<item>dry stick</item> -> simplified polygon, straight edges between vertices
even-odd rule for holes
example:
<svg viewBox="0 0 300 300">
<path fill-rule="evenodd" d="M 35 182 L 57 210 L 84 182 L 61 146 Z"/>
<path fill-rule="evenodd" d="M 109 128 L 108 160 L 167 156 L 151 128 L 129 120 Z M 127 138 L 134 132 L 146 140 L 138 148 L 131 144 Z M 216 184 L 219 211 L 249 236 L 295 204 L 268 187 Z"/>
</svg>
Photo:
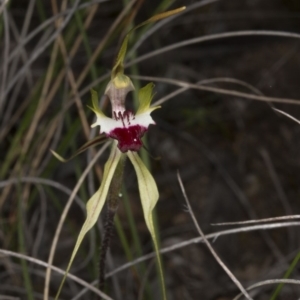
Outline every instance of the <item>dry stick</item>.
<svg viewBox="0 0 300 300">
<path fill-rule="evenodd" d="M 32 262 L 40 266 L 42 266 L 46 268 L 50 268 L 56 272 L 63 275 L 65 274 L 65 271 L 61 269 L 51 265 L 49 265 L 43 261 L 40 260 L 26 255 L 24 254 L 18 253 L 3 249 L 0 249 L 0 254 L 1 254 L 5 256 L 10 256 L 26 260 L 30 262 Z M 114 300 L 108 296 L 91 285 L 78 277 L 69 273 L 68 272 L 67 277 L 73 280 L 81 285 L 85 287 L 89 290 L 92 291 L 103 298 L 103 299 L 110 300 Z"/>
<path fill-rule="evenodd" d="M 259 282 L 255 284 L 254 284 L 247 288 L 247 290 L 251 290 L 258 287 L 266 285 L 275 284 L 285 284 L 300 285 L 300 280 L 290 279 L 270 279 L 272 280 L 267 280 Z M 240 299 L 243 294 L 239 294 L 232 300 L 236 300 Z"/>
<path fill-rule="evenodd" d="M 280 228 L 285 228 L 291 226 L 300 226 L 300 222 L 284 222 L 282 223 L 277 223 L 262 225 L 258 225 L 250 226 L 234 229 L 225 230 L 205 235 L 206 239 L 211 239 L 215 240 L 221 236 L 226 235 L 239 233 L 244 232 L 250 232 L 260 230 L 264 230 Z M 111 277 L 118 273 L 123 271 L 137 264 L 156 257 L 155 251 L 125 264 L 106 274 L 106 279 Z M 162 248 L 159 250 L 160 254 L 164 254 L 198 243 L 203 242 L 203 237 L 197 237 L 181 242 L 177 243 L 168 247 Z M 78 300 L 88 290 L 84 289 L 71 300 Z M 93 285 L 97 285 L 97 281 L 93 281 Z"/>
<path fill-rule="evenodd" d="M 53 50 L 51 54 L 50 63 L 46 74 L 46 78 L 43 87 L 41 95 L 36 112 L 33 118 L 30 126 L 26 135 L 25 136 L 23 144 L 20 150 L 20 157 L 24 157 L 30 146 L 40 119 L 47 106 L 43 100 L 47 94 L 54 68 L 58 47 L 57 43 L 55 43 Z M 20 171 L 22 163 L 22 159 L 19 159 L 11 172 L 12 176 L 16 176 Z M 6 198 L 10 191 L 9 186 L 6 190 L 5 188 L 0 199 L 0 208 L 1 208 Z"/>
<path fill-rule="evenodd" d="M 217 226 L 237 225 L 252 224 L 265 222 L 269 222 L 283 220 L 289 220 L 300 219 L 300 215 L 290 215 L 288 216 L 282 216 L 269 218 L 265 218 L 261 219 L 244 221 L 232 222 L 214 223 L 213 223 L 210 225 Z"/>
<path fill-rule="evenodd" d="M 93 166 L 109 145 L 109 143 L 106 143 L 98 152 L 95 156 L 91 161 L 82 174 L 73 190 L 73 191 L 68 200 L 62 213 L 58 224 L 55 233 L 51 246 L 49 255 L 48 260 L 48 265 L 51 266 L 52 264 L 59 236 L 64 222 L 68 212 L 70 208 L 74 198 L 80 187 L 83 181 Z M 46 273 L 45 279 L 44 294 L 44 300 L 48 300 L 49 294 L 49 288 L 51 272 L 51 268 L 49 267 L 48 266 Z"/>
<path fill-rule="evenodd" d="M 29 153 L 28 154 L 27 158 L 32 162 L 29 169 L 28 174 L 30 176 L 34 176 L 39 165 L 45 154 L 45 152 L 49 151 L 49 145 L 52 138 L 59 124 L 56 120 L 58 118 L 55 118 L 49 125 L 46 131 L 46 136 L 43 136 L 43 138 L 41 142 L 36 144 L 36 148 L 34 149 Z M 30 192 L 30 184 L 26 185 L 23 191 L 23 195 L 24 199 L 28 199 Z"/>
<path fill-rule="evenodd" d="M 20 91 L 26 78 L 29 91 L 32 89 L 32 73 L 29 67 L 24 77 L 20 78 L 17 83 L 11 95 L 7 105 L 5 109 L 5 114 L 2 119 L 2 127 L 6 128 L 7 124 L 11 119 L 11 115 L 16 109 L 16 104 L 17 98 L 20 94 Z M 16 43 L 20 44 L 21 38 L 16 24 L 11 14 L 9 14 L 9 21 L 12 33 L 13 33 Z M 8 80 L 9 82 L 15 73 L 19 63 L 19 57 L 17 57 L 10 66 L 10 70 L 8 76 Z M 24 47 L 20 47 L 20 54 L 23 64 L 28 60 L 29 55 Z M 20 97 L 24 98 L 24 92 Z M 1 68 L 0 71 L 1 74 Z"/>
<path fill-rule="evenodd" d="M 256 225 L 243 227 L 235 229 L 231 229 L 220 231 L 215 233 L 207 234 L 205 239 L 211 239 L 215 240 L 221 236 L 226 235 L 239 233 L 244 232 L 250 232 L 254 231 L 272 229 L 281 228 L 285 228 L 289 226 L 300 226 L 300 222 L 283 222 L 281 223 L 277 223 L 261 225 Z M 105 278 L 108 278 L 135 265 L 144 261 L 155 257 L 155 252 L 150 253 L 125 264 L 108 273 Z M 161 254 L 167 253 L 188 246 L 192 244 L 203 242 L 203 237 L 197 237 L 169 246 L 170 247 L 161 248 L 160 251 Z"/>
<path fill-rule="evenodd" d="M 25 47 L 27 43 L 31 40 L 49 25 L 62 16 L 66 15 L 70 13 L 72 9 L 67 9 L 65 11 L 51 17 L 42 23 L 28 34 L 17 46 L 10 54 L 8 58 L 8 63 L 14 58 L 21 49 Z M 85 8 L 91 6 L 98 6 L 98 4 L 104 2 L 109 1 L 110 0 L 96 0 L 88 2 L 78 5 L 77 10 Z M 2 72 L 2 67 L 0 67 L 0 72 Z"/>
<path fill-rule="evenodd" d="M 281 114 L 282 114 L 291 119 L 297 123 L 300 124 L 300 121 L 294 117 L 287 113 L 281 110 L 273 108 L 273 109 Z"/>
<path fill-rule="evenodd" d="M 12 80 L 11 79 L 15 73 L 19 63 L 19 59 L 21 58 L 23 64 L 24 63 L 28 60 L 29 54 L 27 53 L 27 49 L 24 47 L 20 47 L 20 49 L 18 53 L 16 53 L 20 55 L 13 60 L 11 65 L 9 69 L 8 80 Z M 12 14 L 9 13 L 9 23 L 11 30 L 12 34 L 14 37 L 15 43 L 20 44 L 22 38 L 16 23 L 14 19 L 13 18 Z M 31 87 L 33 82 L 31 69 L 29 67 L 26 73 L 26 76 L 28 87 Z"/>
<path fill-rule="evenodd" d="M 68 23 L 73 15 L 78 5 L 80 0 L 75 0 L 75 2 L 73 6 L 61 27 L 51 36 L 49 37 L 47 41 L 40 46 L 31 56 L 25 64 L 20 69 L 18 73 L 12 79 L 7 86 L 7 87 L 4 92 L 4 96 L 6 96 L 10 91 L 18 80 L 33 62 L 38 58 L 57 37 L 60 33 L 65 27 Z"/>
<path fill-rule="evenodd" d="M 76 84 L 74 75 L 70 67 L 69 62 L 68 56 L 65 44 L 61 34 L 59 34 L 58 37 L 58 41 L 59 45 L 64 61 L 67 72 L 68 79 L 72 89 L 72 93 L 74 94 L 75 98 L 75 103 L 76 103 L 79 115 L 83 128 L 85 136 L 88 141 L 89 138 L 89 131 L 90 131 L 86 116 L 84 112 L 81 100 L 78 94 L 78 88 Z M 57 4 L 56 0 L 51 1 L 54 14 L 57 14 L 58 12 Z M 61 24 L 62 20 L 58 19 L 55 22 L 56 27 L 59 28 Z M 65 0 L 62 5 L 62 11 L 66 9 L 67 0 Z"/>
<path fill-rule="evenodd" d="M 25 156 L 35 136 L 36 129 L 43 114 L 47 107 L 51 103 L 45 103 L 44 98 L 46 98 L 46 93 L 47 95 L 49 89 L 52 76 L 54 71 L 55 61 L 57 56 L 58 48 L 57 42 L 56 44 L 55 42 L 53 50 L 51 54 L 50 63 L 47 71 L 46 76 L 41 95 L 39 100 L 37 109 L 27 133 L 24 140 L 23 147 L 22 145 L 20 156 Z M 22 163 L 22 158 L 16 164 L 12 172 L 11 171 L 12 176 L 19 174 L 21 169 Z M 8 189 L 4 189 L 3 193 L 0 199 L 0 207 L 2 206 L 6 198 L 10 191 L 10 187 L 6 188 Z M 29 191 L 30 185 L 26 185 L 24 189 L 24 199 L 28 199 L 27 198 Z"/>
<path fill-rule="evenodd" d="M 192 89 L 202 90 L 211 92 L 216 93 L 249 99 L 254 100 L 266 102 L 289 103 L 289 104 L 300 105 L 300 99 L 279 98 L 275 97 L 260 96 L 252 94 L 238 92 L 234 90 L 223 89 L 199 85 L 183 81 L 171 79 L 170 78 L 147 76 L 133 75 L 129 74 L 131 78 L 142 80 L 149 81 L 159 82 L 171 84 L 176 86 L 180 86 L 187 89 L 191 88 Z M 82 89 L 79 94 L 82 96 L 90 91 L 89 90 L 101 82 L 108 78 L 110 73 L 106 73 Z M 160 100 L 153 103 L 152 102 L 152 106 L 159 105 L 157 104 L 161 103 Z M 129 63 L 125 65 L 128 67 L 132 65 L 132 63 Z"/>
<path fill-rule="evenodd" d="M 163 47 L 159 49 L 143 55 L 133 60 L 129 64 L 131 65 L 158 55 L 160 55 L 166 52 L 190 45 L 213 40 L 229 38 L 237 37 L 254 36 L 280 37 L 287 38 L 291 38 L 300 39 L 300 34 L 291 32 L 278 31 L 270 30 L 243 30 L 241 31 L 237 31 L 221 33 L 213 34 L 205 36 L 198 37 L 186 40 Z"/>
<path fill-rule="evenodd" d="M 66 70 L 65 68 L 60 71 L 55 80 L 49 92 L 45 101 L 46 103 L 50 103 L 51 101 L 54 97 L 64 77 Z M 80 34 L 79 34 L 72 47 L 69 56 L 69 60 L 73 59 L 83 39 L 82 35 Z M 98 5 L 96 5 L 91 8 L 86 20 L 84 24 L 84 28 L 87 29 L 91 23 L 96 12 L 98 7 Z"/>
<path fill-rule="evenodd" d="M 62 70 L 58 75 L 51 89 L 49 90 L 50 81 L 52 76 L 52 70 L 51 68 L 55 65 L 55 61 L 57 52 L 57 47 L 59 46 L 55 42 L 53 51 L 52 51 L 49 65 L 41 95 L 39 102 L 43 99 L 43 104 L 38 106 L 37 112 L 34 116 L 33 122 L 30 127 L 26 137 L 25 138 L 25 143 L 28 139 L 28 142 L 22 147 L 23 155 L 29 149 L 27 149 L 30 144 L 31 139 L 33 136 L 39 119 L 43 113 L 44 113 L 54 97 L 60 85 L 60 84 L 64 77 L 65 69 Z M 70 54 L 70 58 L 73 58 L 77 51 L 79 47 L 82 40 L 82 35 L 81 37 L 80 33 L 74 44 L 71 50 Z M 90 24 L 96 12 L 98 5 L 94 5 L 96 6 L 92 7 L 84 25 L 86 29 Z M 10 191 L 9 189 L 3 191 L 3 193 L 0 199 L 0 207 L 1 207 Z M 16 176 L 13 174 L 21 167 L 17 164 L 12 172 L 12 176 Z M 96 165 L 96 171 L 100 178 L 101 172 L 100 168 Z M 26 108 L 24 105 L 24 109 Z"/>
<path fill-rule="evenodd" d="M 24 139 L 30 141 L 30 139 L 33 135 L 35 131 L 35 128 L 40 118 L 50 104 L 58 89 L 62 80 L 64 79 L 65 69 L 62 70 L 57 77 L 52 87 L 50 89 L 50 82 L 52 75 L 51 76 L 52 71 L 50 67 L 49 67 L 44 84 L 40 100 L 44 99 L 42 107 L 39 106 L 38 110 L 39 114 L 36 114 L 33 123 L 30 128 L 26 138 Z M 84 24 L 85 28 L 89 26 L 96 12 L 98 6 L 96 5 L 91 8 L 90 12 Z M 80 35 L 76 40 L 72 49 L 70 53 L 70 59 L 75 55 L 82 40 Z M 54 63 L 56 58 L 57 48 L 57 44 L 55 44 L 56 48 L 54 52 L 52 52 L 50 66 L 54 66 Z M 3 202 L 9 192 L 9 190 L 4 190 L 2 197 L 0 200 L 0 206 Z M 102 173 L 100 168 L 97 164 L 95 168 L 97 175 L 101 178 Z M 20 166 L 15 166 L 15 169 L 18 170 Z M 56 116 L 53 120 L 57 120 Z M 21 149 L 24 151 L 26 147 Z M 12 176 L 14 176 L 14 172 L 12 172 Z M 17 120 L 17 118 L 14 119 Z M 92 153 L 95 154 L 95 152 Z"/>
<path fill-rule="evenodd" d="M 160 82 L 166 83 L 178 86 L 206 91 L 211 92 L 238 97 L 254 100 L 266 102 L 272 102 L 292 104 L 300 105 L 300 99 L 296 99 L 282 98 L 262 96 L 240 92 L 234 90 L 230 90 L 212 87 L 204 86 L 182 81 L 169 78 L 160 77 L 146 76 L 134 75 L 130 75 L 131 78 L 140 79 L 140 80 Z M 155 101 L 152 105 L 154 106 L 158 104 Z"/>
<path fill-rule="evenodd" d="M 259 95 L 263 94 L 257 89 L 251 85 L 244 81 L 238 79 L 226 77 L 216 77 L 218 78 L 207 79 L 199 81 L 195 84 L 199 85 L 203 85 L 212 83 L 225 82 L 237 84 L 247 88 L 255 93 Z M 168 100 L 190 89 L 190 87 L 182 87 L 172 92 L 161 98 L 155 102 L 155 105 L 160 105 L 167 101 Z"/>
<path fill-rule="evenodd" d="M 50 103 L 43 100 L 45 99 L 49 89 L 51 80 L 54 70 L 55 62 L 57 57 L 58 49 L 58 45 L 59 44 L 55 43 L 52 51 L 48 68 L 46 75 L 45 81 L 43 86 L 41 95 L 39 101 L 38 107 L 30 126 L 27 134 L 25 138 L 24 143 L 22 147 L 22 151 L 21 155 L 26 153 L 31 143 L 32 139 L 34 136 L 35 131 L 40 119 Z"/>
<path fill-rule="evenodd" d="M 72 190 L 66 187 L 60 183 L 49 179 L 36 177 L 31 177 L 25 176 L 27 177 L 12 178 L 8 180 L 2 181 L 0 181 L 0 188 L 2 188 L 8 185 L 23 183 L 24 182 L 36 184 L 41 184 L 45 185 L 50 186 L 57 189 L 70 196 L 72 194 Z M 84 212 L 85 206 L 82 200 L 76 195 L 74 199 L 74 200 Z"/>
<path fill-rule="evenodd" d="M 219 257 L 202 231 L 197 221 L 189 202 L 189 200 L 186 194 L 179 172 L 177 172 L 177 178 L 183 195 L 187 204 L 187 206 L 195 226 L 198 232 L 211 253 L 219 264 L 224 270 L 234 283 L 240 290 L 245 297 L 249 300 L 253 300 L 238 280 L 229 269 L 222 261 Z"/>
<path fill-rule="evenodd" d="M 54 83 L 46 100 L 49 104 L 55 95 L 63 79 L 66 72 L 66 69 L 62 69 L 59 73 Z M 69 54 L 69 63 L 75 55 L 83 39 L 82 35 L 80 34 L 79 34 L 73 45 Z M 88 15 L 84 24 L 84 28 L 87 29 L 91 23 L 95 15 L 98 8 L 98 5 L 94 5 L 90 10 Z M 99 166 L 95 165 L 95 170 L 99 178 L 102 178 L 102 172 Z M 77 92 L 76 85 L 73 81 L 74 85 L 75 86 L 73 86 L 76 91 L 75 95 L 79 96 Z M 93 155 L 95 155 L 95 151 L 92 151 Z M 85 129 L 85 135 L 87 130 L 88 129 Z M 81 103 L 79 99 L 79 101 L 79 106 Z M 85 114 L 84 116 L 80 115 L 84 118 L 85 118 Z M 84 109 L 80 109 L 81 112 Z M 71 75 L 73 78 L 72 74 Z"/>
</svg>

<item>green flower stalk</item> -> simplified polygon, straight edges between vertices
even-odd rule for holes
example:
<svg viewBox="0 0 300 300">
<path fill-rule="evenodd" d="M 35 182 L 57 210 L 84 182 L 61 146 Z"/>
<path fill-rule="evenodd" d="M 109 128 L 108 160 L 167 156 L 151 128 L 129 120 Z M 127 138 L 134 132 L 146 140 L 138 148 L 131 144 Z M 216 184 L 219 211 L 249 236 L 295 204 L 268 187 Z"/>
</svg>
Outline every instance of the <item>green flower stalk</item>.
<svg viewBox="0 0 300 300">
<path fill-rule="evenodd" d="M 129 36 L 132 31 L 142 26 L 181 12 L 185 7 L 159 14 L 140 24 L 131 30 L 125 37 L 112 70 L 111 79 L 106 88 L 105 93 L 110 99 L 112 107 L 112 118 L 107 117 L 98 107 L 98 96 L 96 92 L 92 90 L 92 105 L 90 108 L 96 115 L 96 121 L 91 127 L 100 126 L 100 136 L 88 142 L 78 150 L 76 154 L 80 153 L 92 145 L 98 144 L 109 138 L 112 139 L 112 146 L 110 155 L 105 165 L 102 182 L 100 187 L 92 197 L 87 201 L 87 217 L 80 231 L 65 274 L 55 299 L 58 299 L 60 293 L 64 282 L 72 264 L 76 254 L 86 234 L 95 224 L 99 217 L 100 213 L 107 198 L 108 198 L 108 220 L 113 220 L 113 218 L 118 206 L 118 195 L 120 191 L 125 160 L 127 156 L 133 166 L 137 176 L 139 190 L 145 221 L 152 238 L 157 257 L 162 282 L 163 280 L 163 275 L 158 246 L 154 225 L 152 213 L 159 197 L 157 186 L 151 174 L 140 158 L 137 152 L 143 145 L 141 139 L 151 124 L 155 124 L 150 114 L 160 106 L 151 107 L 151 103 L 153 96 L 154 83 L 149 83 L 138 91 L 139 107 L 135 114 L 125 108 L 125 99 L 128 92 L 135 89 L 129 77 L 124 74 L 123 62 L 126 54 Z M 166 293 L 164 283 L 163 286 L 163 299 L 166 299 Z M 66 161 L 56 153 L 52 151 L 55 156 L 62 161 Z M 103 272 L 104 264 L 101 268 L 101 272 Z M 105 250 L 103 254 L 105 259 Z"/>
</svg>

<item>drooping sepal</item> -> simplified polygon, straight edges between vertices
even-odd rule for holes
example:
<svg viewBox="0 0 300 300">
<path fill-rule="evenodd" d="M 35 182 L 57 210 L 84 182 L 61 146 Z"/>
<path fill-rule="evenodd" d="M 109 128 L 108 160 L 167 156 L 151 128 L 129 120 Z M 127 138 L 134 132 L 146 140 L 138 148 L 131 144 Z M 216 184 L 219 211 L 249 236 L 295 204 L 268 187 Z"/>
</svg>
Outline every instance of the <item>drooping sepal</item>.
<svg viewBox="0 0 300 300">
<path fill-rule="evenodd" d="M 90 140 L 87 142 L 82 146 L 70 157 L 66 159 L 61 156 L 57 153 L 51 149 L 50 150 L 55 157 L 60 161 L 62 162 L 66 162 L 72 159 L 81 153 L 85 151 L 89 148 L 103 143 L 107 141 L 107 136 L 104 134 L 100 134 L 102 135 L 97 136 L 91 140 Z"/>
<path fill-rule="evenodd" d="M 76 254 L 86 234 L 94 225 L 98 219 L 106 199 L 111 182 L 117 166 L 122 156 L 122 154 L 115 145 L 112 148 L 110 156 L 108 160 L 105 165 L 103 177 L 102 182 L 100 187 L 97 191 L 88 201 L 86 206 L 87 212 L 87 216 L 85 221 L 81 229 L 79 234 L 74 248 L 68 265 L 64 276 L 61 283 L 55 299 L 58 299 L 61 290 L 66 278 L 67 274 L 68 274 Z"/>
<path fill-rule="evenodd" d="M 144 215 L 145 221 L 152 238 L 156 254 L 162 285 L 162 289 L 163 299 L 166 300 L 166 293 L 162 265 L 159 251 L 158 242 L 155 230 L 153 219 L 153 210 L 158 200 L 159 196 L 157 186 L 154 179 L 136 152 L 130 152 L 130 150 L 127 154 L 134 167 L 137 177 L 140 196 Z"/>
</svg>

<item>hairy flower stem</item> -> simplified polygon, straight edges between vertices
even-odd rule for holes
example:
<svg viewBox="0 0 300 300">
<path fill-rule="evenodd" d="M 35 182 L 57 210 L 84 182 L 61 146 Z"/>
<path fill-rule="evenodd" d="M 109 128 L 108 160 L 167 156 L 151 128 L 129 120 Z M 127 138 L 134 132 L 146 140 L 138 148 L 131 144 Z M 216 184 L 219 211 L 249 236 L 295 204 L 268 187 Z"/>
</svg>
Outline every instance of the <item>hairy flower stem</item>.
<svg viewBox="0 0 300 300">
<path fill-rule="evenodd" d="M 114 221 L 114 217 L 118 208 L 119 204 L 119 199 L 122 195 L 121 196 L 121 191 L 123 179 L 123 175 L 125 163 L 125 154 L 120 160 L 117 167 L 110 185 L 107 201 L 107 213 L 104 228 L 105 230 L 100 251 L 99 268 L 99 280 L 98 284 L 100 290 L 103 290 L 105 282 L 105 267 L 106 255 L 107 251 L 110 246 L 110 242 L 112 237 Z"/>
</svg>

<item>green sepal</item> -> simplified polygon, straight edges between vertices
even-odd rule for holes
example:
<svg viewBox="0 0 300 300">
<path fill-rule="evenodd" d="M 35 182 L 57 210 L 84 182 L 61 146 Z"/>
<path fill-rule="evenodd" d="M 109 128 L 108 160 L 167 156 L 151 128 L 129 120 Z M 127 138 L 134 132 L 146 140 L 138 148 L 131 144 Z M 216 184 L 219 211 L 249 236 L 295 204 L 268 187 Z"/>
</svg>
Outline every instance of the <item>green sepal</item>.
<svg viewBox="0 0 300 300">
<path fill-rule="evenodd" d="M 66 162 L 72 159 L 81 153 L 85 151 L 92 146 L 98 145 L 103 143 L 107 141 L 107 138 L 105 134 L 101 134 L 92 139 L 87 142 L 76 151 L 70 158 L 66 159 L 61 156 L 57 153 L 51 149 L 50 150 L 55 157 L 60 161 L 65 163 Z"/>
<path fill-rule="evenodd" d="M 150 112 L 156 109 L 160 108 L 160 106 L 155 106 L 150 108 L 151 102 L 153 98 L 154 94 L 153 93 L 154 84 L 152 83 L 148 83 L 145 87 L 141 88 L 138 93 L 139 105 L 139 107 L 136 114 L 141 114 L 146 112 Z"/>
<path fill-rule="evenodd" d="M 92 89 L 91 91 L 92 105 L 92 106 L 87 105 L 87 107 L 91 109 L 97 116 L 107 118 L 103 112 L 99 109 L 98 100 L 98 95 L 97 91 L 96 91 Z"/>
<path fill-rule="evenodd" d="M 137 29 L 143 26 L 157 21 L 161 19 L 163 19 L 178 13 L 184 10 L 187 7 L 182 7 L 180 8 L 161 13 L 154 16 L 132 28 L 125 37 L 123 41 L 118 54 L 114 65 L 112 71 L 111 79 L 112 77 L 112 79 L 116 77 L 118 73 L 122 74 L 124 70 L 123 63 L 127 51 L 128 41 L 131 33 Z"/>
<path fill-rule="evenodd" d="M 127 155 L 134 167 L 137 177 L 140 196 L 144 215 L 145 221 L 152 238 L 155 250 L 160 274 L 160 278 L 162 283 L 162 299 L 166 300 L 166 292 L 163 271 L 160 256 L 157 238 L 154 225 L 152 212 L 158 200 L 159 196 L 157 186 L 153 177 L 140 158 L 137 152 L 128 151 Z"/>
<path fill-rule="evenodd" d="M 102 182 L 100 187 L 97 191 L 88 201 L 86 206 L 87 212 L 87 216 L 85 221 L 80 231 L 68 265 L 64 276 L 62 280 L 58 291 L 56 295 L 55 300 L 57 300 L 61 291 L 67 275 L 68 274 L 74 259 L 83 240 L 86 234 L 94 225 L 97 221 L 106 199 L 111 182 L 117 166 L 123 154 L 119 150 L 115 144 L 114 144 L 109 158 L 105 165 L 104 170 Z"/>
</svg>

